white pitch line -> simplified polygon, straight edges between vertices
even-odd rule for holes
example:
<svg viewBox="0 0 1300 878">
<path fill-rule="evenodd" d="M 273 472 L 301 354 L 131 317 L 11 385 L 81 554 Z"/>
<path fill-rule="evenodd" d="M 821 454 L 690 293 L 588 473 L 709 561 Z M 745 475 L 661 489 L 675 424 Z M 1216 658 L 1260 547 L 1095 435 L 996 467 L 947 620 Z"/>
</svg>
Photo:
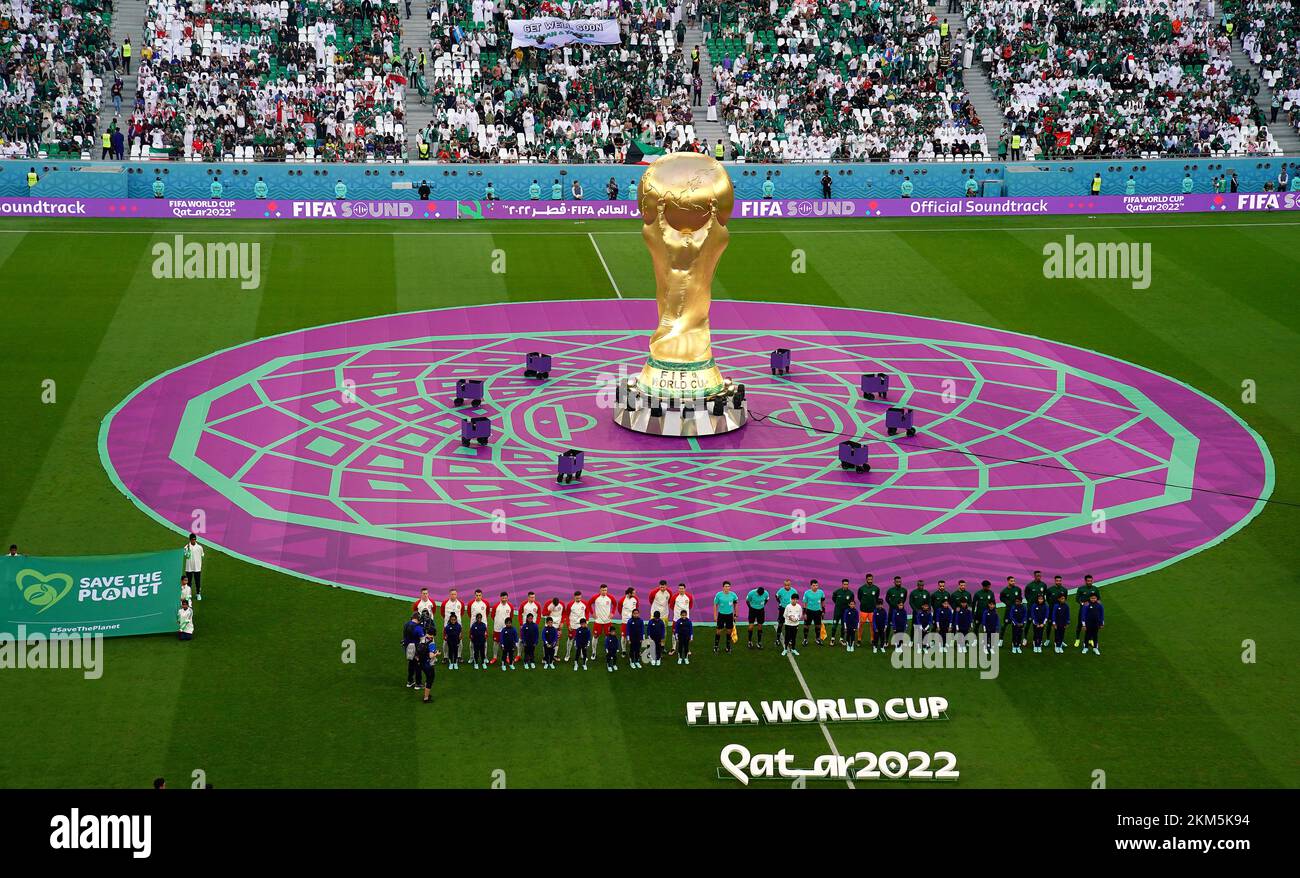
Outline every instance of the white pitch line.
<svg viewBox="0 0 1300 878">
<path fill-rule="evenodd" d="M 604 269 L 613 290 L 619 299 L 623 298 L 621 292 L 597 243 L 593 234 L 588 231 L 587 235 L 593 246 Z"/>
<path fill-rule="evenodd" d="M 810 701 L 814 700 L 810 690 L 793 655 L 787 652 L 787 657 L 806 698 Z M 837 761 L 840 757 L 840 753 L 825 723 L 819 720 L 818 724 Z M 851 778 L 846 778 L 845 781 L 849 789 L 856 789 Z"/>
</svg>

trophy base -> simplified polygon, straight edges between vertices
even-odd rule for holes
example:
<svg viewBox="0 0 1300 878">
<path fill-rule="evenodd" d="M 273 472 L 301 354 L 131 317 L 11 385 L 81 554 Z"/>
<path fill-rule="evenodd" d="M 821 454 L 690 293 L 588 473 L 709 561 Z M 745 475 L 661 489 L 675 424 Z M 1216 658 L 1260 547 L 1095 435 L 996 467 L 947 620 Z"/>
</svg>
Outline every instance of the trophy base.
<svg viewBox="0 0 1300 878">
<path fill-rule="evenodd" d="M 651 356 L 643 368 L 638 383 L 638 388 L 644 395 L 666 399 L 702 399 L 724 391 L 724 380 L 716 363 L 712 358 L 696 362 L 676 362 L 657 360 Z"/>
<path fill-rule="evenodd" d="M 634 394 L 632 409 L 622 400 L 614 409 L 614 423 L 632 431 L 652 435 L 675 437 L 690 437 L 719 435 L 737 430 L 746 425 L 748 417 L 747 401 L 743 400 L 737 408 L 729 398 L 720 406 L 721 414 L 714 415 L 715 405 L 704 400 L 666 400 Z"/>
</svg>

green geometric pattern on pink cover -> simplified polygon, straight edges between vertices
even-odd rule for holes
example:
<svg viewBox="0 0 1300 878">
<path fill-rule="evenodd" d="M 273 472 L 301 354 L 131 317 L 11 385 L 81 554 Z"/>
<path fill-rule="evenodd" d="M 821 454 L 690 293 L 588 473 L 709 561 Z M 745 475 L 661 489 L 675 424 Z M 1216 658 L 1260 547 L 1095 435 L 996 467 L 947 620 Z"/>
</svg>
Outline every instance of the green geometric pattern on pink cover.
<svg viewBox="0 0 1300 878">
<path fill-rule="evenodd" d="M 786 333 L 714 330 L 714 353 L 725 375 L 748 384 L 751 410 L 812 428 L 872 439 L 872 476 L 842 473 L 835 456 L 836 436 L 753 422 L 729 441 L 669 441 L 627 434 L 595 402 L 612 364 L 644 361 L 648 332 L 547 331 L 431 336 L 275 358 L 188 401 L 170 458 L 252 516 L 439 548 L 542 551 L 693 552 L 829 549 L 1027 539 L 1091 525 L 1096 509 L 1112 519 L 1187 501 L 1194 480 L 1199 438 L 1136 388 L 1017 347 L 842 330 Z M 461 449 L 452 386 L 462 376 L 486 379 L 488 400 L 472 413 L 492 416 L 496 433 L 490 446 Z M 895 376 L 890 403 L 914 407 L 919 436 L 885 438 L 883 404 L 860 400 L 856 376 L 876 370 Z M 554 456 L 568 446 L 586 449 L 589 462 L 582 487 L 555 490 Z M 543 350 L 554 356 L 554 378 L 544 383 L 523 378 L 520 351 Z M 798 350 L 791 379 L 770 377 L 765 356 L 776 345 Z M 802 531 L 792 532 L 792 510 L 801 510 Z"/>
</svg>

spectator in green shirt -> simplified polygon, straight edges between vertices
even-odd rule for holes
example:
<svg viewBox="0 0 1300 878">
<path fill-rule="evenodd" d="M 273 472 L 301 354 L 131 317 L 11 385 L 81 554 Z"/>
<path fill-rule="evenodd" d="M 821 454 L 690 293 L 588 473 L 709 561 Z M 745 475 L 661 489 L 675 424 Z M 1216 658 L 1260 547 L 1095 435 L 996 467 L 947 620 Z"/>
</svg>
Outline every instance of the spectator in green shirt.
<svg viewBox="0 0 1300 878">
<path fill-rule="evenodd" d="M 263 178 L 259 176 L 256 181 L 253 188 L 255 197 L 257 199 L 266 199 L 268 194 L 268 187 Z"/>
<path fill-rule="evenodd" d="M 348 189 L 346 183 L 341 179 L 339 179 L 334 186 L 334 191 L 336 200 L 342 200 L 346 199 Z"/>
</svg>

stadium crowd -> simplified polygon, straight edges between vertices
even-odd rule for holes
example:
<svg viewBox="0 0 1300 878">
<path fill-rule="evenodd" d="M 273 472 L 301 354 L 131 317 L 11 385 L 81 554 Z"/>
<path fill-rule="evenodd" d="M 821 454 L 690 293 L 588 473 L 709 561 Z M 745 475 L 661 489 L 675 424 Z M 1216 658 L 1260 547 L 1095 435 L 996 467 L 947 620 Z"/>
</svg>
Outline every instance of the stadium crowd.
<svg viewBox="0 0 1300 878">
<path fill-rule="evenodd" d="M 1263 80 L 1273 94 L 1270 110 L 1270 122 L 1277 125 L 1280 116 L 1283 122 L 1300 131 L 1300 9 L 1291 0 L 1235 0 L 1225 4 L 1225 9 L 1240 22 L 1244 52 L 1260 69 Z"/>
<path fill-rule="evenodd" d="M 277 160 L 319 157 L 327 161 L 362 161 L 400 158 L 404 153 L 405 81 L 401 64 L 399 5 L 391 0 L 312 0 L 290 4 L 284 0 L 212 0 L 200 5 L 184 0 L 149 0 L 135 102 L 125 123 L 132 157 Z"/>
<path fill-rule="evenodd" d="M 50 153 L 77 155 L 97 140 L 105 73 L 112 67 L 111 0 L 0 0 L 0 159 L 33 155 L 42 143 Z"/>
<path fill-rule="evenodd" d="M 708 39 L 721 112 L 737 155 L 758 161 L 806 161 L 925 160 L 946 156 L 975 157 L 988 155 L 985 134 L 964 86 L 960 53 L 947 27 L 926 11 L 925 0 L 873 0 L 869 3 L 808 0 L 735 0 L 715 5 Z"/>
<path fill-rule="evenodd" d="M 671 151 L 697 144 L 692 124 L 690 78 L 684 53 L 684 4 L 675 0 L 551 4 L 508 0 L 477 0 L 473 3 L 443 0 L 430 8 L 431 61 L 426 85 L 433 95 L 433 121 L 419 134 L 418 155 L 453 162 L 623 162 L 631 137 Z M 512 50 L 507 21 L 540 14 L 578 17 L 618 17 L 623 38 L 621 46 L 574 46 L 548 51 Z"/>
<path fill-rule="evenodd" d="M 787 579 L 774 593 L 759 585 L 743 594 L 724 581 L 705 614 L 713 629 L 713 651 L 730 653 L 739 639 L 740 612 L 744 610 L 746 647 L 762 651 L 770 606 L 782 655 L 797 655 L 802 631 L 802 646 L 840 645 L 851 654 L 865 641 L 878 653 L 906 650 L 966 652 L 972 645 L 989 653 L 1009 642 L 1011 651 L 1065 652 L 1069 622 L 1075 621 L 1073 646 L 1098 655 L 1105 610 L 1091 575 L 1071 592 L 1057 575 L 1049 586 L 1037 570 L 1023 589 L 1011 575 L 996 595 L 988 579 L 974 592 L 962 578 L 950 592 L 944 579 L 931 591 L 922 580 L 909 590 L 898 576 L 883 590 L 869 573 L 855 590 L 847 579 L 829 593 L 814 578 L 802 592 Z M 434 666 L 439 660 L 454 671 L 467 656 L 472 669 L 537 669 L 552 670 L 561 662 L 586 671 L 595 654 L 612 673 L 624 662 L 632 669 L 661 665 L 665 654 L 689 666 L 700 609 L 684 582 L 672 588 L 662 579 L 643 600 L 631 586 L 617 595 L 604 584 L 590 598 L 576 590 L 568 601 L 554 596 L 543 604 L 532 591 L 516 606 L 503 591 L 492 601 L 480 588 L 462 598 L 454 587 L 440 603 L 423 588 L 403 629 L 402 642 L 407 661 L 407 688 L 422 688 L 428 701 Z M 1073 592 L 1075 608 L 1066 600 Z"/>
<path fill-rule="evenodd" d="M 1105 3 L 1086 3 L 1081 0 L 965 0 L 966 21 L 1010 128 L 1000 154 L 1009 146 L 1012 158 L 1161 155 L 1274 154 L 1278 148 L 1254 99 L 1259 83 L 1249 70 L 1234 69 L 1231 59 L 1231 20 L 1216 20 L 1198 0 L 1111 0 Z"/>
<path fill-rule="evenodd" d="M 1008 122 L 995 149 L 998 158 L 1275 154 L 1270 124 L 1300 124 L 1300 14 L 1288 0 L 1225 0 L 1221 10 L 1202 0 L 949 0 L 965 19 L 965 36 L 920 0 L 435 0 L 424 24 L 407 20 L 404 26 L 429 28 L 430 53 L 402 48 L 403 3 L 391 0 L 147 0 L 144 32 L 114 46 L 110 0 L 0 0 L 0 156 L 83 154 L 101 144 L 106 155 L 134 158 L 377 161 L 414 157 L 449 162 L 622 162 L 637 150 L 723 150 L 699 137 L 692 120 L 704 111 L 702 53 L 713 71 L 707 118 L 725 126 L 731 157 L 754 161 L 894 161 L 991 158 L 990 142 L 966 89 L 963 50 L 978 56 Z M 618 45 L 513 50 L 507 21 L 543 15 L 618 18 L 623 38 Z M 1261 80 L 1231 62 L 1234 34 L 1276 96 L 1269 113 L 1255 103 Z M 417 132 L 407 130 L 407 97 L 427 103 L 433 118 Z M 139 64 L 134 101 L 122 107 L 123 75 Z M 687 45 L 687 29 L 699 24 L 705 46 Z M 115 106 L 101 114 L 106 90 Z"/>
</svg>

